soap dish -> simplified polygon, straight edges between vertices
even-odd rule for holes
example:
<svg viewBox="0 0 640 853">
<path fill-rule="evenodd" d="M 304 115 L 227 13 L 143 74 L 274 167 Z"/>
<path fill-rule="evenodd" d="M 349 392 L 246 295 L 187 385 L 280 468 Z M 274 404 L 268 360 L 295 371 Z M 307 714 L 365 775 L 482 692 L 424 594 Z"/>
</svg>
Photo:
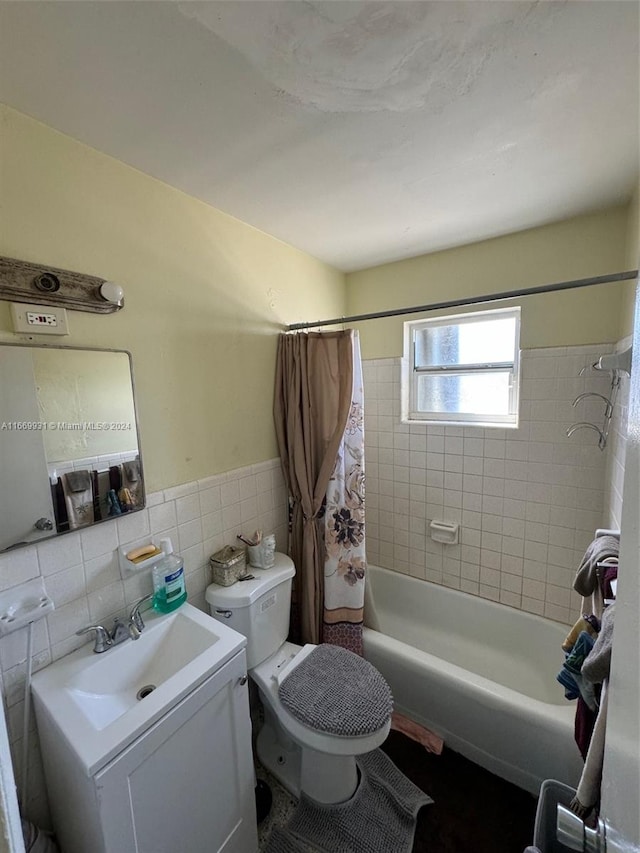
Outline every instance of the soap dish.
<svg viewBox="0 0 640 853">
<path fill-rule="evenodd" d="M 54 610 L 54 604 L 45 591 L 43 578 L 35 578 L 16 587 L 6 590 L 0 594 L 0 636 L 4 636 L 44 617 Z"/>
<path fill-rule="evenodd" d="M 164 553 L 157 553 L 146 559 L 135 562 L 128 560 L 126 555 L 133 549 L 145 545 L 153 545 L 159 547 L 147 537 L 139 541 L 128 543 L 126 546 L 122 546 L 117 549 L 117 555 L 121 578 L 125 580 L 133 575 L 149 570 L 164 557 Z"/>
</svg>

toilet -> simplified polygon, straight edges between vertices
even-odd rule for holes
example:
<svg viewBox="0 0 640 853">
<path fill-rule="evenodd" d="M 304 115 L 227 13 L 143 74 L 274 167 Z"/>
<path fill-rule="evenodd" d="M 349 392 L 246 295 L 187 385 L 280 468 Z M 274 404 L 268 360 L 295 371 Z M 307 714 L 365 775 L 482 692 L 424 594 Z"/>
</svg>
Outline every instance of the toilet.
<svg viewBox="0 0 640 853">
<path fill-rule="evenodd" d="M 255 579 L 238 582 L 228 587 L 211 584 L 205 592 L 211 615 L 246 636 L 248 674 L 257 687 L 264 707 L 265 720 L 257 738 L 257 753 L 262 764 L 297 798 L 301 792 L 321 803 L 341 803 L 353 796 L 358 784 L 356 757 L 381 746 L 390 730 L 392 696 L 386 681 L 372 665 L 355 654 L 328 644 L 299 646 L 287 641 L 294 564 L 288 556 L 276 553 L 274 566 L 269 569 L 252 568 Z"/>
</svg>

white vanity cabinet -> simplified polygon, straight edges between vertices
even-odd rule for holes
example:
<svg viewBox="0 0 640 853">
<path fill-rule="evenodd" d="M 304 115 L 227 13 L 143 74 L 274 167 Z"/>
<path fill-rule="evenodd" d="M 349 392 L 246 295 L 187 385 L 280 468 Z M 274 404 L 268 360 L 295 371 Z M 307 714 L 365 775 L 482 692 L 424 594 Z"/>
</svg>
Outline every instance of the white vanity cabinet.
<svg viewBox="0 0 640 853">
<path fill-rule="evenodd" d="M 245 651 L 240 651 L 90 777 L 85 773 L 51 725 L 40 728 L 48 790 L 62 853 L 196 853 L 200 851 L 232 853 L 257 853 L 257 840 L 252 753 Z"/>
</svg>

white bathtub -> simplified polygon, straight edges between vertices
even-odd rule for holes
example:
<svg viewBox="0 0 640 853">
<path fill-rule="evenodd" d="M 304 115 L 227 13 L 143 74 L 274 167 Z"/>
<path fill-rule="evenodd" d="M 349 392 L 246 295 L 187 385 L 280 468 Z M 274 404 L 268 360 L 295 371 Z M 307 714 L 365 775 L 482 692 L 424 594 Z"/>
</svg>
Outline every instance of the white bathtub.
<svg viewBox="0 0 640 853">
<path fill-rule="evenodd" d="M 582 763 L 573 735 L 575 702 L 568 702 L 555 677 L 564 660 L 561 645 L 568 629 L 558 623 L 471 595 L 370 565 L 367 603 L 364 636 L 365 657 L 379 669 L 392 689 L 396 709 L 443 737 L 447 745 L 492 772 L 537 795 L 542 780 L 550 778 L 575 786 L 580 778 Z"/>
</svg>

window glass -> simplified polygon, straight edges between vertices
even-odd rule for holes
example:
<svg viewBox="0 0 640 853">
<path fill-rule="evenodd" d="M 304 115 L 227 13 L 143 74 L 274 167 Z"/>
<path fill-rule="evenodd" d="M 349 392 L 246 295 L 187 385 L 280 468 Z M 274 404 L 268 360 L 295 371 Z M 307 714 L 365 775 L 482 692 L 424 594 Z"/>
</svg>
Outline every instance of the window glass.
<svg viewBox="0 0 640 853">
<path fill-rule="evenodd" d="M 422 411 L 430 411 L 441 414 L 448 413 L 454 414 L 465 413 L 473 415 L 501 415 L 505 416 L 509 414 L 509 396 L 510 376 L 509 372 L 470 375 L 435 375 L 424 374 L 417 377 L 418 409 Z"/>
<path fill-rule="evenodd" d="M 429 366 L 480 363 L 500 363 L 514 360 L 516 318 L 512 316 L 498 319 L 464 322 L 457 324 L 437 325 L 416 330 L 415 341 L 415 366 Z"/>
<path fill-rule="evenodd" d="M 435 319 L 405 323 L 405 348 L 402 377 L 403 387 L 403 420 L 461 424 L 468 423 L 486 426 L 518 426 L 519 346 L 520 308 L 471 313 Z"/>
</svg>

